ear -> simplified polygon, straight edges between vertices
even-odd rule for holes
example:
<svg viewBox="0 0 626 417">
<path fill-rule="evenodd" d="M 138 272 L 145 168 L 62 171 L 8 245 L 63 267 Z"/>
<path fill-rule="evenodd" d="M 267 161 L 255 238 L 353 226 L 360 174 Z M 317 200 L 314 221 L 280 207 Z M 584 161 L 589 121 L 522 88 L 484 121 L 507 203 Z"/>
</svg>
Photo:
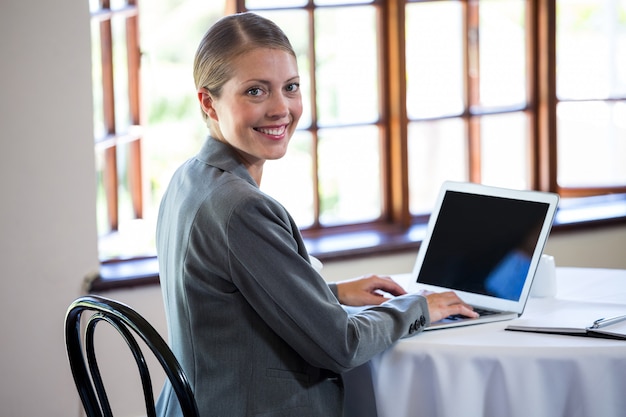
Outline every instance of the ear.
<svg viewBox="0 0 626 417">
<path fill-rule="evenodd" d="M 203 111 L 207 114 L 208 118 L 213 120 L 218 121 L 218 117 L 214 105 L 213 98 L 211 94 L 207 89 L 203 87 L 198 90 L 197 94 Z"/>
</svg>

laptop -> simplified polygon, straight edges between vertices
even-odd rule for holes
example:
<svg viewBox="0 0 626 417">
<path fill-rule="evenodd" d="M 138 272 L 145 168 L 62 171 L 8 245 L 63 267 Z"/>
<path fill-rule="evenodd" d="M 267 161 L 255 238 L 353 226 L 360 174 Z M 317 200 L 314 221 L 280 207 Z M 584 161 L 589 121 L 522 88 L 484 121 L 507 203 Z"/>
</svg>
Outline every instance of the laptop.
<svg viewBox="0 0 626 417">
<path fill-rule="evenodd" d="M 559 198 L 557 194 L 534 191 L 526 191 L 487 186 L 475 183 L 447 181 L 443 183 L 427 226 L 426 233 L 419 250 L 412 274 L 409 292 L 424 291 L 442 292 L 452 290 L 481 314 L 479 318 L 452 316 L 431 325 L 424 330 L 430 330 L 507 320 L 519 317 L 523 313 L 543 249 L 551 229 Z"/>
</svg>

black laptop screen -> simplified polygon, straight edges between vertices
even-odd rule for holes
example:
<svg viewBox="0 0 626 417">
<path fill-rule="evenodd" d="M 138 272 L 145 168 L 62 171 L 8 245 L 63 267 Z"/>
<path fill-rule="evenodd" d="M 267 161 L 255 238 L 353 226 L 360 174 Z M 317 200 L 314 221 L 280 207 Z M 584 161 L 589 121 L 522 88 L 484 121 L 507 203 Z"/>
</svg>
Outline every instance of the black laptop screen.
<svg viewBox="0 0 626 417">
<path fill-rule="evenodd" d="M 417 280 L 417 282 L 512 300 L 519 300 L 549 205 L 544 203 L 464 193 L 455 191 L 447 191 L 434 227 Z"/>
</svg>

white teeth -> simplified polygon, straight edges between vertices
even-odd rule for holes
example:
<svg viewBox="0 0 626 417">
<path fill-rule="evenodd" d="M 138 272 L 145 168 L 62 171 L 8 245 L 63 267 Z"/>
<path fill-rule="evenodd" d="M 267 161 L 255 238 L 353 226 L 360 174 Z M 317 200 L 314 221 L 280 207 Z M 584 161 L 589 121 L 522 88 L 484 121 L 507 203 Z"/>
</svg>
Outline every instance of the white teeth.
<svg viewBox="0 0 626 417">
<path fill-rule="evenodd" d="M 282 126 L 278 128 L 257 128 L 256 130 L 262 133 L 270 135 L 277 136 L 282 135 L 285 131 L 285 126 Z"/>
</svg>

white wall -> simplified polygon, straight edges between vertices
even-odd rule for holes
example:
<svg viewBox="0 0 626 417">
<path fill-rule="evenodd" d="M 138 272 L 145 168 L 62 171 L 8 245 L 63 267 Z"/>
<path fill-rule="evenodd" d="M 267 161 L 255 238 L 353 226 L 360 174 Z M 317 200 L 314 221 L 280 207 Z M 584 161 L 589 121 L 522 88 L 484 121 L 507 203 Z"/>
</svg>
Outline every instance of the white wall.
<svg viewBox="0 0 626 417">
<path fill-rule="evenodd" d="M 95 184 L 92 139 L 91 82 L 88 2 L 84 0 L 3 0 L 0 4 L 0 171 L 0 329 L 2 335 L 0 365 L 0 417 L 76 417 L 82 414 L 67 362 L 63 334 L 63 317 L 69 302 L 80 294 L 83 277 L 98 267 L 95 222 Z M 558 265 L 619 267 L 626 268 L 626 226 L 559 235 L 550 238 L 546 252 L 554 254 Z M 358 261 L 327 263 L 323 271 L 326 278 L 332 280 L 369 273 L 398 273 L 410 271 L 414 258 L 413 253 L 388 257 L 371 257 Z M 159 287 L 148 287 L 107 293 L 112 297 L 131 304 L 161 331 L 165 332 L 165 321 Z M 115 376 L 135 373 L 123 360 L 122 348 L 112 344 L 110 349 L 112 356 L 101 364 Z M 126 401 L 116 414 L 122 417 L 139 415 L 142 411 L 137 392 L 120 387 L 119 396 Z"/>
<path fill-rule="evenodd" d="M 70 301 L 80 293 L 82 277 L 98 267 L 95 216 L 95 187 L 92 119 L 89 12 L 87 0 L 2 0 L 0 7 L 0 328 L 1 335 L 0 380 L 0 415 L 9 417 L 58 416 L 78 416 L 79 405 L 67 363 L 63 332 L 64 313 Z"/>
</svg>

